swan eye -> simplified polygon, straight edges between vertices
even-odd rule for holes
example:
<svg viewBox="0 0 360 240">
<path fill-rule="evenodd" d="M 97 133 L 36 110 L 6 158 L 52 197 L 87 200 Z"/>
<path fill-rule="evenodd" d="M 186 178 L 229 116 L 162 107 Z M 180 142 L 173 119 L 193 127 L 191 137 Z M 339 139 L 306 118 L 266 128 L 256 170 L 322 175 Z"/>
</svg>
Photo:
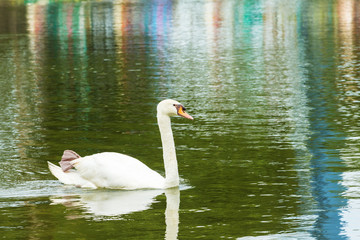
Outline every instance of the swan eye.
<svg viewBox="0 0 360 240">
<path fill-rule="evenodd" d="M 173 104 L 173 106 L 175 106 L 177 110 L 181 109 L 182 111 L 186 111 L 186 109 L 183 105 L 179 104 Z"/>
</svg>

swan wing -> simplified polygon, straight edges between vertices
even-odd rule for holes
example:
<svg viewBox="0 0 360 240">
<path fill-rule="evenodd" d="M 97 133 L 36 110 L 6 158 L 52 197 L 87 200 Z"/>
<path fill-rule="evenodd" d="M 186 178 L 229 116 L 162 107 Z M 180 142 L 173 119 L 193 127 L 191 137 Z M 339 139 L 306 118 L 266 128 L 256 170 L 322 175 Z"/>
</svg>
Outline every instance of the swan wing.
<svg viewBox="0 0 360 240">
<path fill-rule="evenodd" d="M 128 189 L 151 188 L 163 188 L 165 180 L 160 174 L 154 171 L 138 160 L 132 157 L 123 154 L 110 152 L 104 152 L 76 159 L 70 162 L 75 168 L 78 174 L 84 179 L 94 184 L 95 186 L 103 188 Z"/>
</svg>

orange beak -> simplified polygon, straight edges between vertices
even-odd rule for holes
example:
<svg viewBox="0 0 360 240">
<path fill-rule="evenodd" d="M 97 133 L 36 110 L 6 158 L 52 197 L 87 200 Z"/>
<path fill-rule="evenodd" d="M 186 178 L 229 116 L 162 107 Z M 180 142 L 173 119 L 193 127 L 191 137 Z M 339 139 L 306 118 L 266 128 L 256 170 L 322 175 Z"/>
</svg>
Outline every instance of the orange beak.
<svg viewBox="0 0 360 240">
<path fill-rule="evenodd" d="M 182 117 L 192 120 L 195 119 L 187 113 L 185 111 L 184 107 L 181 105 L 177 105 L 177 114 Z"/>
</svg>

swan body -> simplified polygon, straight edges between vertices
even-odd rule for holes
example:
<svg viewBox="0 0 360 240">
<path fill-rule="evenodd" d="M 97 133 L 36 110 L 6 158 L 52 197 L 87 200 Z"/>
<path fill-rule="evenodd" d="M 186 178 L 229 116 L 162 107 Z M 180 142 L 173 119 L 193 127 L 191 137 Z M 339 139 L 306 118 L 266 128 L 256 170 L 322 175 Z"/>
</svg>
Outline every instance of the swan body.
<svg viewBox="0 0 360 240">
<path fill-rule="evenodd" d="M 70 150 L 65 150 L 59 167 L 49 162 L 48 165 L 51 172 L 60 182 L 86 188 L 101 188 L 124 189 L 138 189 L 149 188 L 162 189 L 179 186 L 179 179 L 175 148 L 171 127 L 170 117 L 178 115 L 189 119 L 193 119 L 190 115 L 185 112 L 185 108 L 181 104 L 174 100 L 169 99 L 159 102 L 157 109 L 157 116 L 163 149 L 163 156 L 165 171 L 165 178 L 153 170 L 140 161 L 132 157 L 123 154 L 112 152 L 106 152 L 94 154 L 89 156 L 81 157 L 76 153 Z"/>
</svg>

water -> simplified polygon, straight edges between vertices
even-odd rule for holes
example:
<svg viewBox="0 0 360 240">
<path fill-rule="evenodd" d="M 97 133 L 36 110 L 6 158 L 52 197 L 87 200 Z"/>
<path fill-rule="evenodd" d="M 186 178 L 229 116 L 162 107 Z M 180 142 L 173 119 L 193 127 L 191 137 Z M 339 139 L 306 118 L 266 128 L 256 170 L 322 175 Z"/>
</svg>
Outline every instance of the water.
<svg viewBox="0 0 360 240">
<path fill-rule="evenodd" d="M 221 1 L 186 0 L 182 1 L 121 1 L 26 1 L 5 0 L 0 3 L 0 234 L 3 239 L 285 239 L 360 239 L 358 218 L 360 211 L 360 143 L 359 132 L 360 84 L 358 71 L 360 64 L 359 2 L 354 0 L 326 1 L 229 0 Z M 72 149 L 82 155 L 105 151 L 123 152 L 139 159 L 163 175 L 162 153 L 156 119 L 156 103 L 165 98 L 173 98 L 183 103 L 195 120 L 172 119 L 182 182 L 179 190 L 147 190 L 135 191 L 89 190 L 61 185 L 49 172 L 46 161 L 57 163 L 64 149 Z"/>
</svg>

